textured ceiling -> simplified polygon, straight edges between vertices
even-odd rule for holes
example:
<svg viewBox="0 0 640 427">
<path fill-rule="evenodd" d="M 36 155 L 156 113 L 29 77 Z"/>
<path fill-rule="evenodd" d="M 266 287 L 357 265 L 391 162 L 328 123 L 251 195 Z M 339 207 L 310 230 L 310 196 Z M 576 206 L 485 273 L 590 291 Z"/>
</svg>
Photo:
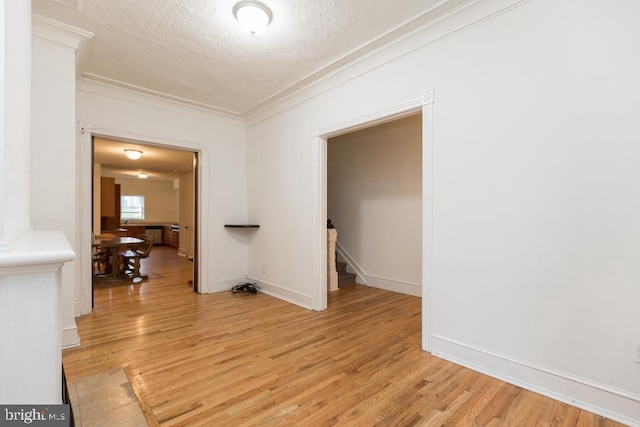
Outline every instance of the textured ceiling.
<svg viewBox="0 0 640 427">
<path fill-rule="evenodd" d="M 193 171 L 194 163 L 194 153 L 182 150 L 174 150 L 151 145 L 144 145 L 123 141 L 117 141 L 96 137 L 94 141 L 94 162 L 101 164 L 101 175 L 122 178 L 137 178 L 137 173 L 144 172 L 148 174 L 150 180 L 172 180 L 182 175 Z M 128 159 L 124 152 L 125 148 L 143 151 L 142 157 L 137 160 Z"/>
<path fill-rule="evenodd" d="M 255 37 L 242 32 L 232 14 L 232 9 L 237 0 L 32 0 L 33 13 L 94 33 L 95 37 L 81 48 L 78 58 L 78 76 L 174 99 L 213 110 L 240 116 L 268 101 L 276 99 L 290 88 L 311 76 L 316 77 L 339 61 L 373 50 L 388 33 L 398 35 L 431 18 L 434 8 L 443 9 L 443 5 L 465 3 L 461 0 L 448 1 L 438 0 L 262 0 L 273 10 L 273 21 L 264 33 Z"/>
</svg>

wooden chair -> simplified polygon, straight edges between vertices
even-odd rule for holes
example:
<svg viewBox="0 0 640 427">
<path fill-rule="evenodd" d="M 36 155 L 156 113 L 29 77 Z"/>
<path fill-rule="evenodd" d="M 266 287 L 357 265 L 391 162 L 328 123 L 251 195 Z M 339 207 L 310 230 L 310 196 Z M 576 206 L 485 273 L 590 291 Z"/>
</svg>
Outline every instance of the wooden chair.
<svg viewBox="0 0 640 427">
<path fill-rule="evenodd" d="M 111 266 L 109 256 L 109 252 L 105 248 L 99 247 L 94 247 L 92 255 L 93 267 L 93 271 L 94 277 L 98 278 L 103 275 L 111 273 Z"/>
<path fill-rule="evenodd" d="M 135 248 L 120 252 L 120 256 L 123 262 L 123 269 L 125 273 L 134 279 L 144 280 L 148 280 L 148 275 L 142 275 L 140 272 L 140 260 L 148 257 L 152 249 L 154 240 L 152 236 L 145 234 L 137 236 L 144 241 L 144 243 Z"/>
</svg>

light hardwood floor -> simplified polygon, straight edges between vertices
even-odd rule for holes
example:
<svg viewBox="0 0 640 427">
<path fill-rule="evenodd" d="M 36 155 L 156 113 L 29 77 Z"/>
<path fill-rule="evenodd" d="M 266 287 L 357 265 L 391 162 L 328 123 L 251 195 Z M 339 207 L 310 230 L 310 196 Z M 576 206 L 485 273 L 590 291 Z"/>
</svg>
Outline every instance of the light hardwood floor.
<svg viewBox="0 0 640 427">
<path fill-rule="evenodd" d="M 68 378 L 72 379 L 121 367 L 125 368 L 151 424 L 158 423 L 163 426 L 237 426 L 241 425 L 340 426 L 490 426 L 616 426 L 620 424 L 489 377 L 429 355 L 420 349 L 421 306 L 419 298 L 362 286 L 354 286 L 329 294 L 329 309 L 323 312 L 312 312 L 261 293 L 256 295 L 223 293 L 200 295 L 193 293 L 189 284 L 191 263 L 178 256 L 173 248 L 156 247 L 141 268 L 149 274 L 150 280 L 141 284 L 101 285 L 95 291 L 95 312 L 77 320 L 82 347 L 64 350 L 63 359 Z"/>
</svg>

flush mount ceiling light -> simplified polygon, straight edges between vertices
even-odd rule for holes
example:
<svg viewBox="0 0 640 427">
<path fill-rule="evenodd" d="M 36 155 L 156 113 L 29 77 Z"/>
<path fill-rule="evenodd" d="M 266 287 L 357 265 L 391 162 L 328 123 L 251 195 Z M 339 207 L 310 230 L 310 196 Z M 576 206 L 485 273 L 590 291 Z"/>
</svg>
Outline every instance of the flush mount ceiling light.
<svg viewBox="0 0 640 427">
<path fill-rule="evenodd" d="M 253 36 L 254 36 L 263 32 L 271 21 L 273 16 L 270 8 L 260 1 L 250 0 L 242 0 L 234 5 L 233 10 L 234 16 L 243 28 Z"/>
<path fill-rule="evenodd" d="M 142 155 L 143 152 L 138 150 L 126 149 L 124 151 L 126 156 L 130 159 L 135 160 L 139 159 Z"/>
<path fill-rule="evenodd" d="M 148 178 L 148 174 L 143 172 L 137 174 L 138 178 L 142 179 L 146 179 Z"/>
</svg>

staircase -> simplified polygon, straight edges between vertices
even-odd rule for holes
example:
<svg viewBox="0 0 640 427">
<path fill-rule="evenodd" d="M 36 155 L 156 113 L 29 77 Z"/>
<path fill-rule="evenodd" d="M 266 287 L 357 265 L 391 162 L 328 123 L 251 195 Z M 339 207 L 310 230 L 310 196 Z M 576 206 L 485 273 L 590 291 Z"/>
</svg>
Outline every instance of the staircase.
<svg viewBox="0 0 640 427">
<path fill-rule="evenodd" d="M 336 269 L 338 273 L 338 288 L 343 288 L 347 286 L 353 285 L 355 284 L 356 274 L 347 272 L 347 263 L 338 261 L 336 264 Z"/>
<path fill-rule="evenodd" d="M 330 292 L 352 285 L 356 284 L 356 274 L 347 272 L 347 263 L 343 262 L 337 261 L 337 252 L 336 248 L 337 236 L 337 231 L 329 218 L 327 224 L 327 287 Z"/>
</svg>

